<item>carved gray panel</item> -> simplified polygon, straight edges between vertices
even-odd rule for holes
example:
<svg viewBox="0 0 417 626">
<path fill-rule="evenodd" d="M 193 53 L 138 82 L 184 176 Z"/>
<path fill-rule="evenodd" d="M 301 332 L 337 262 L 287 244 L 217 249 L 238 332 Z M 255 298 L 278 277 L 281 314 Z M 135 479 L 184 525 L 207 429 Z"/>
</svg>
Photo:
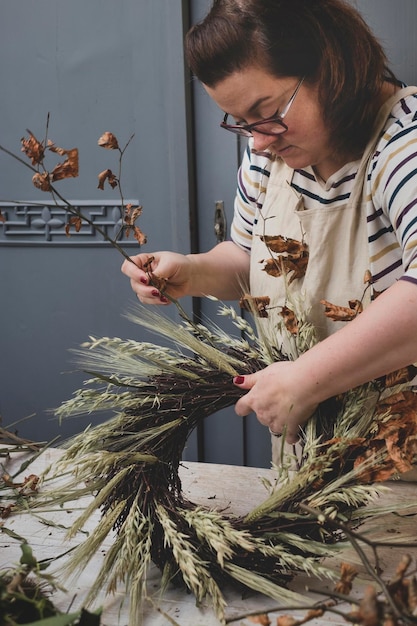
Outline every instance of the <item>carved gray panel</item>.
<svg viewBox="0 0 417 626">
<path fill-rule="evenodd" d="M 0 246 L 97 246 L 110 245 L 105 240 L 99 230 L 103 231 L 110 239 L 120 241 L 124 246 L 133 246 L 137 248 L 139 244 L 133 237 L 127 238 L 123 232 L 123 225 L 121 209 L 121 202 L 105 201 L 99 203 L 95 201 L 75 201 L 70 204 L 90 220 L 92 224 L 83 221 L 80 229 L 77 233 L 74 226 L 70 226 L 68 234 L 66 229 L 71 215 L 61 206 L 38 203 L 0 203 L 1 218 L 0 223 Z M 128 200 L 125 204 L 138 205 L 137 200 Z"/>
</svg>

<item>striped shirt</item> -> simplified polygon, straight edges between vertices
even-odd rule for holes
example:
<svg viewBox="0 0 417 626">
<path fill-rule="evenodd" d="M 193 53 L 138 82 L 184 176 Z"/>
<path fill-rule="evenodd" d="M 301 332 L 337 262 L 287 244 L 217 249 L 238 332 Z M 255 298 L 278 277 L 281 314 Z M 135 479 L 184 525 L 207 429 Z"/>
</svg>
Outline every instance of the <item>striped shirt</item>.
<svg viewBox="0 0 417 626">
<path fill-rule="evenodd" d="M 369 165 L 366 179 L 367 203 L 366 211 L 369 248 L 370 267 L 376 291 L 382 291 L 399 279 L 417 283 L 417 95 L 411 95 L 399 101 L 393 108 Z M 238 246 L 250 252 L 253 226 L 256 210 L 262 208 L 269 181 L 272 158 L 269 152 L 255 153 L 251 150 L 254 141 L 250 138 L 238 175 L 238 187 L 235 202 L 233 222 L 231 228 L 231 238 Z M 325 183 L 317 179 L 311 167 L 294 171 L 291 184 L 298 193 L 302 195 L 305 209 L 318 209 L 330 205 L 334 207 L 346 204 L 352 190 L 360 161 L 348 163 L 331 176 Z"/>
</svg>

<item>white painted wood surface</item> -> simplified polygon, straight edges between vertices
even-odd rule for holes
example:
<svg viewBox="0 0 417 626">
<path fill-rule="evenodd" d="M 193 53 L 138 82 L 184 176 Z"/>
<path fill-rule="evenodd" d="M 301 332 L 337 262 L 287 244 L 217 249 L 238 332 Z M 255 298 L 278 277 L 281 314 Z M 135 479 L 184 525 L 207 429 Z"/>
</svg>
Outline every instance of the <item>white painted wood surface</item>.
<svg viewBox="0 0 417 626">
<path fill-rule="evenodd" d="M 275 475 L 271 470 L 188 462 L 180 469 L 184 494 L 193 502 L 237 514 L 245 514 L 268 495 L 260 477 L 266 477 L 273 480 Z M 154 566 L 149 571 L 148 590 L 150 600 L 145 602 L 142 626 L 165 626 L 172 623 L 181 626 L 219 626 L 219 622 L 209 606 L 196 607 L 194 597 L 182 590 L 170 588 L 161 598 L 158 593 L 160 573 Z M 64 552 L 72 545 L 79 543 L 79 538 L 65 542 L 65 535 L 73 520 L 79 515 L 79 511 L 42 514 L 42 518 L 46 518 L 64 527 L 48 526 L 41 519 L 28 515 L 10 517 L 5 522 L 5 526 L 28 540 L 38 561 Z M 387 502 L 397 502 L 399 510 L 403 503 L 413 504 L 413 508 L 398 516 L 391 514 L 369 529 L 373 540 L 377 535 L 390 541 L 394 539 L 417 543 L 417 484 L 396 482 L 389 485 L 390 489 L 382 498 Z M 301 617 L 306 611 L 277 611 L 277 603 L 262 595 L 249 592 L 244 597 L 234 589 L 224 590 L 228 606 L 226 614 L 229 625 L 244 626 L 254 623 L 244 616 L 254 611 L 267 611 L 273 626 L 276 622 L 276 617 L 283 614 Z M 68 592 L 57 592 L 53 598 L 55 603 L 62 611 L 75 610 L 80 607 L 97 574 L 102 554 L 108 542 L 84 571 L 74 580 L 60 580 Z M 93 608 L 103 607 L 102 626 L 128 626 L 128 603 L 123 590 L 112 596 L 102 594 Z M 0 532 L 0 568 L 12 567 L 20 558 L 20 543 Z M 291 588 L 306 595 L 306 606 L 323 598 L 305 590 L 307 586 L 325 593 L 326 588 L 331 589 L 331 584 L 299 575 L 292 581 Z M 384 577 L 392 575 L 402 555 L 407 552 L 416 560 L 417 548 L 387 548 L 380 551 Z M 22 474 L 39 474 L 63 453 L 57 449 L 48 449 Z M 339 626 L 347 622 L 328 612 L 322 617 L 309 622 L 313 626 Z M 19 468 L 25 457 L 21 452 L 8 460 L 2 459 L 3 468 L 12 474 Z M 353 562 L 359 566 L 360 572 L 365 571 L 352 549 L 343 554 L 343 560 Z M 360 595 L 369 578 L 364 576 L 355 593 Z M 335 569 L 339 567 L 339 562 L 334 562 Z"/>
</svg>

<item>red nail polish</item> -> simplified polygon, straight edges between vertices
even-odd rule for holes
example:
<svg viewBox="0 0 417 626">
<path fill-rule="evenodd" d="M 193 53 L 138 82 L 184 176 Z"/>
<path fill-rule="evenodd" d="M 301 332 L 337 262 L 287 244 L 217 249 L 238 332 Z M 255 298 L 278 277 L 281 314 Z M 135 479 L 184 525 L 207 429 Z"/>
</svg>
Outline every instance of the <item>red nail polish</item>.
<svg viewBox="0 0 417 626">
<path fill-rule="evenodd" d="M 148 283 L 147 278 L 145 277 L 141 277 L 140 280 L 141 283 L 145 285 L 149 284 Z"/>
<path fill-rule="evenodd" d="M 151 296 L 159 297 L 160 295 L 159 290 L 158 292 L 155 288 L 154 290 L 152 290 L 151 294 L 153 295 Z"/>
<path fill-rule="evenodd" d="M 235 384 L 239 385 L 244 383 L 245 378 L 242 376 L 236 376 L 233 380 L 234 384 Z"/>
</svg>

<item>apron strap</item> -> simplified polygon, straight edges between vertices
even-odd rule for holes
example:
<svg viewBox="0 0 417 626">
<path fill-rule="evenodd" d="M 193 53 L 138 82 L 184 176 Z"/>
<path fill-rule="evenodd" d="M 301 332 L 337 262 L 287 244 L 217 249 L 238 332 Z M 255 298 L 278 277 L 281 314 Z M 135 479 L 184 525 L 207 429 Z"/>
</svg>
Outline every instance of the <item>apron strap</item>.
<svg viewBox="0 0 417 626">
<path fill-rule="evenodd" d="M 355 184 L 350 196 L 349 205 L 356 207 L 362 198 L 365 179 L 368 169 L 369 163 L 372 158 L 389 115 L 394 105 L 402 99 L 410 95 L 417 94 L 417 86 L 411 86 L 399 90 L 384 103 L 380 109 L 377 115 L 371 139 L 368 143 L 363 154 L 357 173 L 355 180 Z"/>
</svg>

